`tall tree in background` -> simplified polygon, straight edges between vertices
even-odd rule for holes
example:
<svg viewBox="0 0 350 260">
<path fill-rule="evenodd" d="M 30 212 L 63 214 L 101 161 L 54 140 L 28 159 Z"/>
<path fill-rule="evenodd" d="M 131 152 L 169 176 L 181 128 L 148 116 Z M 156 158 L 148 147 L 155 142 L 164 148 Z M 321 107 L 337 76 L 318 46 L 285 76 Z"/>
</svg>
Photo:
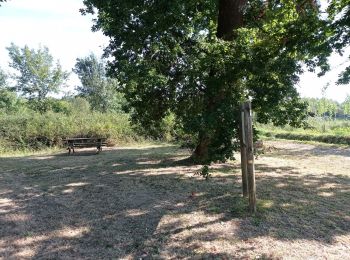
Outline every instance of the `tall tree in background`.
<svg viewBox="0 0 350 260">
<path fill-rule="evenodd" d="M 18 72 L 13 76 L 16 81 L 15 90 L 24 96 L 39 103 L 43 102 L 49 93 L 57 93 L 65 83 L 69 75 L 67 72 L 63 71 L 58 61 L 54 64 L 53 56 L 52 58 L 47 47 L 41 47 L 37 50 L 31 49 L 27 46 L 20 48 L 12 43 L 10 47 L 7 48 L 11 59 L 10 66 Z"/>
<path fill-rule="evenodd" d="M 82 58 L 78 58 L 76 62 L 75 68 L 73 70 L 78 76 L 83 86 L 78 87 L 77 90 L 80 96 L 84 97 L 88 100 L 90 104 L 92 109 L 102 112 L 106 112 L 110 110 L 121 111 L 125 103 L 123 95 L 117 91 L 118 85 L 118 80 L 110 78 L 106 76 L 105 64 L 102 60 L 97 58 L 94 54 L 90 54 L 88 57 Z"/>
<path fill-rule="evenodd" d="M 132 118 L 146 126 L 157 125 L 170 111 L 174 113 L 186 132 L 195 136 L 197 145 L 192 157 L 203 162 L 229 159 L 237 148 L 239 105 L 242 100 L 251 99 L 259 122 L 271 121 L 276 124 L 284 124 L 299 125 L 305 116 L 306 104 L 301 102 L 294 86 L 298 82 L 304 62 L 311 71 L 319 66 L 322 74 L 329 69 L 326 58 L 333 52 L 329 36 L 334 35 L 334 28 L 330 26 L 331 22 L 320 14 L 318 3 L 313 0 L 210 0 L 181 0 L 177 1 L 159 0 L 155 1 L 85 0 L 85 7 L 82 14 L 97 12 L 98 16 L 93 30 L 102 30 L 111 40 L 104 53 L 115 58 L 110 64 L 110 72 L 119 77 L 123 84 L 125 93 L 135 112 Z"/>
<path fill-rule="evenodd" d="M 343 109 L 345 116 L 346 114 L 349 118 L 350 114 L 350 95 L 348 95 L 345 100 L 342 104 Z"/>
</svg>

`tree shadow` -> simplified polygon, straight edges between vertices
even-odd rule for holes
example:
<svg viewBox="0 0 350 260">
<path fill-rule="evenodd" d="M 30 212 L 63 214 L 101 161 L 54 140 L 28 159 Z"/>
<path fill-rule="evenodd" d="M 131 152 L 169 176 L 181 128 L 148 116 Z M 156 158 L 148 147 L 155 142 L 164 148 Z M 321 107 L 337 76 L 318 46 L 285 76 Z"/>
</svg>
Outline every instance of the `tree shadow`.
<svg viewBox="0 0 350 260">
<path fill-rule="evenodd" d="M 350 198 L 350 178 L 347 176 L 329 173 L 321 174 L 301 174 L 296 168 L 290 167 L 272 167 L 268 165 L 261 164 L 257 164 L 257 182 L 259 203 L 258 214 L 252 218 L 253 226 L 241 226 L 240 231 L 240 238 L 247 239 L 251 237 L 266 236 L 274 237 L 281 240 L 288 240 L 301 239 L 312 240 L 330 244 L 334 243 L 334 237 L 342 235 L 348 235 L 350 231 L 350 205 L 348 202 Z"/>
<path fill-rule="evenodd" d="M 208 182 L 195 174 L 201 166 L 191 165 L 186 159 L 189 153 L 174 146 L 157 147 L 138 149 L 120 149 L 105 151 L 95 156 L 70 156 L 60 155 L 13 158 L 0 158 L 1 167 L 0 176 L 0 256 L 4 258 L 72 258 L 100 259 L 119 258 L 176 258 L 200 256 L 207 259 L 228 258 L 233 257 L 222 248 L 204 249 L 198 253 L 203 244 L 211 241 L 228 240 L 243 240 L 260 236 L 269 236 L 284 240 L 305 239 L 331 243 L 334 236 L 349 233 L 348 205 L 349 193 L 349 178 L 330 175 L 319 177 L 311 175 L 302 176 L 293 168 L 274 168 L 267 165 L 257 164 L 257 172 L 267 173 L 257 177 L 259 215 L 252 217 L 247 213 L 247 203 L 241 196 L 239 165 L 225 164 L 215 165 L 212 179 Z M 244 255 L 250 250 L 242 248 L 237 254 Z M 236 223 L 238 228 L 233 230 L 229 224 Z M 279 176 L 274 173 L 283 171 Z"/>
</svg>

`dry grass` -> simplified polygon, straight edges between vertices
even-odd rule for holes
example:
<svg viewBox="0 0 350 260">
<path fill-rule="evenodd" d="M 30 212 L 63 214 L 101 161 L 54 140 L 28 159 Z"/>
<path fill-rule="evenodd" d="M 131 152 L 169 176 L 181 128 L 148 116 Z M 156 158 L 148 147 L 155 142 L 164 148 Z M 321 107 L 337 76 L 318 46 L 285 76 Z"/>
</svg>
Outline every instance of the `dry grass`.
<svg viewBox="0 0 350 260">
<path fill-rule="evenodd" d="M 213 165 L 212 178 L 207 182 L 194 173 L 200 168 L 186 163 L 187 151 L 171 146 L 151 146 L 110 149 L 96 156 L 93 151 L 80 151 L 77 155 L 68 157 L 64 154 L 42 156 L 0 158 L 0 258 L 10 259 L 158 259 L 191 258 L 204 259 L 320 259 L 349 259 L 350 243 L 350 150 L 346 149 L 278 141 L 267 143 L 275 148 L 256 161 L 257 177 L 258 215 L 248 216 L 246 201 L 240 196 L 241 190 L 239 163 Z"/>
</svg>

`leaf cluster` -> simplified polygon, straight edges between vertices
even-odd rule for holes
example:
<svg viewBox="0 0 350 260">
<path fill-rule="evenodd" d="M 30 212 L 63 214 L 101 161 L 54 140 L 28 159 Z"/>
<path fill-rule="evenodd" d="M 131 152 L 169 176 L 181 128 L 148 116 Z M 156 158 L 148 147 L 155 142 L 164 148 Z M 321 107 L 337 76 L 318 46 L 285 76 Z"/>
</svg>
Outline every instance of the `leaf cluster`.
<svg viewBox="0 0 350 260">
<path fill-rule="evenodd" d="M 338 52 L 338 53 L 342 55 L 345 48 L 346 47 L 350 46 L 350 0 L 332 0 L 328 8 L 329 15 L 333 19 L 330 26 L 333 32 L 331 39 L 332 45 Z M 339 84 L 350 84 L 350 66 L 347 66 L 344 71 L 340 73 L 339 78 L 337 82 Z M 349 58 L 350 61 L 350 55 Z"/>
</svg>

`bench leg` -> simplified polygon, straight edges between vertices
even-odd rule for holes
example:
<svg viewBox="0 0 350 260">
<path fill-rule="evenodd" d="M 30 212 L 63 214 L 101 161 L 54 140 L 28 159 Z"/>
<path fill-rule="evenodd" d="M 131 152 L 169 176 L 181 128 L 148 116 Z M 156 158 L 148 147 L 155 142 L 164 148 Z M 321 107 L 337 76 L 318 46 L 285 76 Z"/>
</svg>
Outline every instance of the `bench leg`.
<svg viewBox="0 0 350 260">
<path fill-rule="evenodd" d="M 74 148 L 73 146 L 70 146 L 66 149 L 68 150 L 68 154 L 71 155 L 73 153 L 74 154 L 75 153 Z"/>
</svg>

